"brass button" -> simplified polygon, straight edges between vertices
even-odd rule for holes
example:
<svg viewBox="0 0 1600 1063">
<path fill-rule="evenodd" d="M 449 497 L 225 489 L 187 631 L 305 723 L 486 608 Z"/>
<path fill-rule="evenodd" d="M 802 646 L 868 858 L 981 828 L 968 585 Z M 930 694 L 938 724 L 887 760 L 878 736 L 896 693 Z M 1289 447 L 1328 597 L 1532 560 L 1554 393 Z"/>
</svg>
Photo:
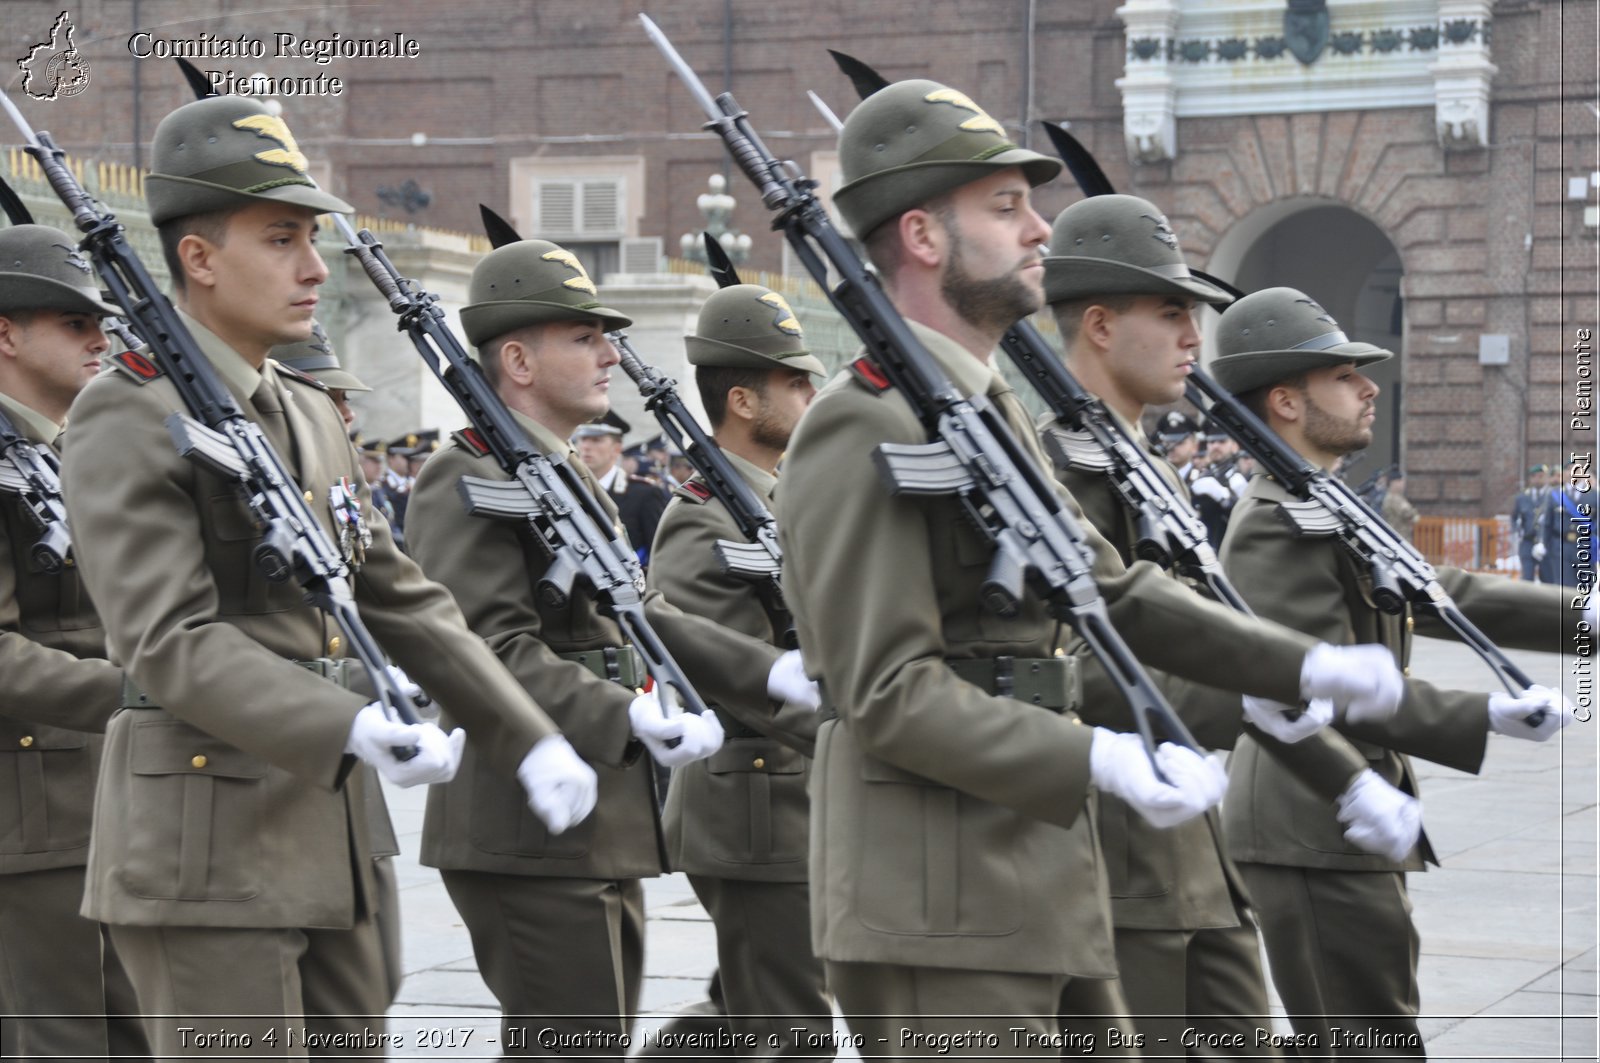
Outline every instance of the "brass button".
<svg viewBox="0 0 1600 1063">
<path fill-rule="evenodd" d="M 1073 716 L 1071 721 L 1073 725 L 1078 726 L 1082 726 L 1082 719 L 1076 716 Z"/>
<path fill-rule="evenodd" d="M 763 769 L 765 766 L 765 762 L 764 758 L 756 757 L 753 762 L 753 767 L 757 769 Z"/>
<path fill-rule="evenodd" d="M 337 635 L 330 637 L 328 644 L 328 654 L 331 656 L 338 654 L 342 646 L 342 638 Z"/>
<path fill-rule="evenodd" d="M 1408 614 L 1406 618 L 1406 629 L 1408 633 L 1414 633 L 1414 616 Z"/>
<path fill-rule="evenodd" d="M 206 767 L 208 763 L 208 758 L 204 755 L 195 755 L 191 760 L 191 766 L 197 769 L 202 769 Z"/>
<path fill-rule="evenodd" d="M 312 504 L 314 501 L 314 492 L 307 490 L 304 494 L 304 499 L 307 504 Z"/>
<path fill-rule="evenodd" d="M 1408 666 L 1402 670 L 1403 677 L 1410 678 L 1411 673 L 1410 672 L 1409 666 Z"/>
<path fill-rule="evenodd" d="M 21 737 L 19 743 L 22 748 L 30 748 L 34 743 L 34 739 L 32 735 Z"/>
</svg>

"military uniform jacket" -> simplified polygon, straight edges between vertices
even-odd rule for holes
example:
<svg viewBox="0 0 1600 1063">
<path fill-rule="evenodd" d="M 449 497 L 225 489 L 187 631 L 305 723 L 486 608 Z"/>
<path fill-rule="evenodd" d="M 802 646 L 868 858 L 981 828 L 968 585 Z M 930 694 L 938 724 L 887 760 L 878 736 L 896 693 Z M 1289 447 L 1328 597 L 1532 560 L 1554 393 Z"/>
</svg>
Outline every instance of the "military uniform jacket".
<svg viewBox="0 0 1600 1063">
<path fill-rule="evenodd" d="M 1157 829 L 1118 797 L 1102 793 L 1098 799 L 1098 825 L 1109 878 L 1114 926 L 1134 929 L 1188 930 L 1239 926 L 1236 901 L 1247 896 L 1242 881 L 1225 852 L 1217 810 L 1170 829 Z M 1087 520 L 1109 541 L 1124 564 L 1132 564 L 1138 535 L 1133 516 L 1118 495 L 1108 474 L 1058 465 L 1055 473 L 1081 507 Z M 1201 743 L 1211 748 L 1232 748 L 1242 717 L 1239 695 L 1214 693 L 1162 672 L 1153 676 L 1169 701 Z M 1133 723 L 1104 672 L 1091 658 L 1085 661 L 1086 689 L 1097 693 L 1085 701 L 1105 714 L 1103 718 L 1086 707 L 1084 714 L 1089 721 L 1119 730 L 1133 730 Z M 1167 461 L 1151 452 L 1138 427 L 1121 422 L 1146 452 L 1147 462 L 1184 498 L 1188 493 Z M 1104 693 L 1094 679 L 1105 682 Z M 1046 422 L 1045 431 L 1058 425 Z"/>
<path fill-rule="evenodd" d="M 778 513 L 785 556 L 784 587 L 812 673 L 819 675 L 839 717 L 819 728 L 813 792 L 811 859 L 814 945 L 824 959 L 1105 977 L 1115 974 L 1105 879 L 1087 805 L 1091 732 L 1074 717 L 991 694 L 958 679 L 946 661 L 959 658 L 1051 657 L 1067 633 L 1031 592 L 1010 619 L 981 608 L 979 594 L 993 551 L 953 497 L 892 497 L 870 458 L 881 443 L 924 444 L 927 433 L 901 395 L 847 371 L 828 383 L 802 419 L 787 455 Z M 1295 697 L 1306 642 L 1291 634 L 1247 625 L 1143 563 L 1125 571 L 1105 540 L 1089 528 L 1100 585 L 1112 618 L 1141 655 L 1158 667 L 1216 682 L 1245 683 L 1264 696 Z M 1024 409 L 1000 376 L 944 336 L 914 323 L 912 328 L 963 394 L 987 393 L 1046 480 L 1048 468 Z M 1216 623 L 1253 664 L 1247 673 L 1183 637 L 1197 623 Z M 1063 502 L 1075 517 L 1080 512 L 1063 489 Z"/>
<path fill-rule="evenodd" d="M 120 702 L 122 673 L 105 659 L 104 633 L 75 566 L 69 565 L 53 576 L 31 561 L 30 549 L 40 534 L 18 496 L 0 492 L 0 677 L 0 792 L 8 796 L 0 804 L 0 875 L 83 865 L 87 858 L 94 787 L 105 724 Z M 58 426 L 19 402 L 0 393 L 0 405 L 22 434 L 42 450 L 53 452 Z"/>
<path fill-rule="evenodd" d="M 1412 631 L 1447 637 L 1448 629 L 1431 615 L 1385 615 L 1373 604 L 1371 578 L 1333 538 L 1299 538 L 1275 510 L 1293 497 L 1271 478 L 1256 476 L 1236 509 L 1221 558 L 1235 587 L 1257 613 L 1335 645 L 1379 642 L 1389 648 L 1403 669 L 1408 661 Z M 1237 861 L 1344 870 L 1417 871 L 1434 858 L 1426 838 L 1401 862 L 1361 850 L 1345 841 L 1332 799 L 1350 782 L 1350 776 L 1325 776 L 1310 789 L 1296 783 L 1292 767 L 1298 746 L 1286 746 L 1281 757 L 1265 757 L 1253 739 L 1246 735 L 1235 750 L 1223 816 L 1231 854 Z M 1477 772 L 1484 755 L 1488 725 L 1486 694 L 1441 690 L 1422 680 L 1408 679 L 1402 704 L 1392 720 L 1378 725 L 1338 724 L 1377 774 L 1408 793 L 1418 792 L 1408 753 L 1462 771 Z M 1561 641 L 1561 592 L 1528 583 L 1440 568 L 1439 581 L 1465 614 L 1501 647 L 1557 651 Z"/>
<path fill-rule="evenodd" d="M 111 720 L 97 800 L 83 913 L 108 923 L 143 925 L 348 928 L 373 901 L 372 856 L 393 846 L 374 777 L 344 752 L 353 718 L 367 700 L 293 663 L 342 652 L 335 624 L 305 602 L 296 583 L 269 583 L 250 558 L 260 535 L 234 485 L 179 457 L 163 421 L 183 406 L 174 385 L 134 355 L 127 363 L 152 372 L 107 372 L 90 383 L 73 406 L 73 437 L 63 476 L 79 565 L 104 621 L 111 654 L 157 707 L 123 710 Z M 450 595 L 399 552 L 361 485 L 358 497 L 373 540 L 351 584 L 365 624 L 395 661 L 511 766 L 554 726 L 467 629 Z M 281 455 L 329 535 L 333 535 L 328 490 L 342 478 L 365 484 L 339 414 L 323 387 L 272 362 L 259 372 L 199 323 L 187 318 L 190 329 L 249 419 L 262 421 L 250 398 L 263 381 L 278 397 L 292 442 Z"/>
<path fill-rule="evenodd" d="M 553 716 L 578 753 L 599 774 L 599 801 L 593 815 L 560 835 L 551 837 L 529 807 L 513 771 L 483 761 L 491 746 L 479 745 L 471 731 L 460 771 L 451 783 L 431 788 L 424 822 L 422 862 L 438 868 L 559 877 L 634 878 L 658 875 L 664 866 L 652 773 L 632 732 L 627 710 L 636 693 L 559 654 L 622 646 L 621 630 L 580 587 L 562 609 L 551 609 L 535 592 L 549 562 L 526 522 L 499 521 L 468 515 L 455 486 L 463 475 L 503 481 L 511 479 L 492 457 L 457 435 L 426 462 L 413 490 L 407 525 L 409 548 L 427 572 L 453 590 L 471 626 L 515 676 Z M 727 705 L 765 702 L 765 679 L 778 654 L 771 646 L 678 611 L 656 593 L 645 601 L 650 622 L 704 699 Z M 564 457 L 618 528 L 616 507 L 562 438 L 515 411 L 516 420 L 543 452 Z"/>
<path fill-rule="evenodd" d="M 730 737 L 715 755 L 675 769 L 662 820 L 673 870 L 730 879 L 795 883 L 807 881 L 808 782 L 818 720 L 815 712 L 788 705 L 775 716 L 765 696 L 755 704 L 721 707 L 759 737 Z M 698 476 L 676 489 L 657 529 L 648 582 L 684 611 L 781 647 L 788 621 L 769 614 L 751 581 L 724 573 L 713 550 L 718 540 L 745 542 L 729 512 Z M 775 477 L 737 455 L 723 451 L 742 478 L 770 510 Z"/>
</svg>

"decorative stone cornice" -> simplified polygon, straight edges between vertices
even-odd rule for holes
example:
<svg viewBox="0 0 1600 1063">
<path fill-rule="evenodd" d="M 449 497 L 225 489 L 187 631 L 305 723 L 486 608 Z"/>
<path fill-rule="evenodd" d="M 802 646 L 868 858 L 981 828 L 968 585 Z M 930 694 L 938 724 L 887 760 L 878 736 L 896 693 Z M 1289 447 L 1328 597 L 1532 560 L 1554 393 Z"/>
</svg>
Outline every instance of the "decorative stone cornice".
<svg viewBox="0 0 1600 1063">
<path fill-rule="evenodd" d="M 1297 57 L 1290 43 L 1284 0 L 1130 0 L 1116 11 L 1126 27 L 1125 70 L 1117 84 L 1123 95 L 1126 144 L 1134 162 L 1160 162 L 1176 157 L 1176 118 L 1195 116 L 1290 113 L 1431 106 L 1436 109 L 1440 143 L 1447 149 L 1479 148 L 1488 143 L 1489 86 L 1496 69 L 1489 59 L 1492 0 L 1350 0 L 1330 3 L 1326 15 L 1327 37 Z"/>
</svg>

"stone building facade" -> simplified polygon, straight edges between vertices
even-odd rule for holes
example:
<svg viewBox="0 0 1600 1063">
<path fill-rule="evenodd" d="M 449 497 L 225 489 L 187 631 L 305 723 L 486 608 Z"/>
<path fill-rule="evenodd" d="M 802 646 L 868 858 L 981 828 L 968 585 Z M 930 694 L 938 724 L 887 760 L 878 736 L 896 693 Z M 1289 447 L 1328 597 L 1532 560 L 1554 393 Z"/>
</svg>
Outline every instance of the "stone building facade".
<svg viewBox="0 0 1600 1063">
<path fill-rule="evenodd" d="M 1484 515 L 1504 512 L 1527 464 L 1593 450 L 1591 363 L 1579 330 L 1596 328 L 1596 7 L 1549 0 L 935 0 L 902 5 L 830 0 L 783 6 L 746 0 L 676 0 L 645 6 L 713 90 L 732 89 L 773 151 L 794 159 L 829 192 L 838 182 L 833 130 L 806 97 L 812 89 L 840 116 L 855 98 L 825 49 L 847 50 L 892 78 L 926 76 L 961 87 L 1032 147 L 1048 151 L 1040 120 L 1067 120 L 1118 190 L 1148 197 L 1166 209 L 1192 262 L 1248 288 L 1287 283 L 1310 291 L 1358 337 L 1388 345 L 1401 356 L 1383 370 L 1382 436 L 1365 470 L 1400 461 L 1410 471 L 1409 495 L 1425 513 Z M 618 0 L 393 0 L 372 9 L 313 4 L 266 16 L 183 0 L 83 0 L 69 10 L 92 81 L 71 99 L 28 100 L 13 75 L 3 85 L 31 119 L 76 153 L 138 165 L 155 122 L 188 94 L 158 42 L 226 52 L 225 42 L 262 42 L 264 57 L 199 56 L 196 65 L 244 76 L 341 78 L 340 96 L 279 95 L 285 116 L 326 182 L 367 212 L 424 226 L 475 231 L 478 202 L 496 207 L 524 231 L 578 246 L 601 274 L 648 272 L 703 222 L 694 199 L 728 163 L 691 99 L 638 29 L 635 3 Z M 752 268 L 797 271 L 751 189 L 734 175 L 735 225 L 753 236 Z M 7 0 L 7 37 L 20 54 L 62 11 L 54 0 Z M 304 59 L 305 42 L 337 51 L 352 41 L 390 41 L 415 40 L 416 57 Z M 1036 197 L 1047 218 L 1081 195 L 1065 175 Z M 303 55 L 278 56 L 279 34 L 291 34 Z"/>
</svg>

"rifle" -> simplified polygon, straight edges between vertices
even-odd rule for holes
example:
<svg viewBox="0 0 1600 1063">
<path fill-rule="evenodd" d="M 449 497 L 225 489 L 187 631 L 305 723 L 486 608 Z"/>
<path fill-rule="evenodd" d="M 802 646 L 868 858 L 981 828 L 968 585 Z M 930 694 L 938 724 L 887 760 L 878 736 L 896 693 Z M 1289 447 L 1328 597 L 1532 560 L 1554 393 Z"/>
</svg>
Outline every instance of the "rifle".
<svg viewBox="0 0 1600 1063">
<path fill-rule="evenodd" d="M 1156 747 L 1155 724 L 1173 741 L 1194 749 L 1193 739 L 1111 625 L 1092 575 L 1085 533 L 1063 505 L 1055 489 L 1012 434 L 996 407 L 984 395 L 963 398 L 920 342 L 873 275 L 833 225 L 814 191 L 816 183 L 800 174 L 793 163 L 779 163 L 755 133 L 730 92 L 714 98 L 656 25 L 641 13 L 643 27 L 710 119 L 706 126 L 721 136 L 731 156 L 757 188 L 790 245 L 863 341 L 872 359 L 914 410 L 930 434 L 929 444 L 879 446 L 872 455 L 892 495 L 956 495 L 974 524 L 996 548 L 982 591 L 983 604 L 1001 615 L 1014 615 L 1029 585 L 1085 641 L 1127 698 L 1153 765 Z M 844 278 L 836 288 L 828 289 L 828 265 Z"/>
<path fill-rule="evenodd" d="M 508 482 L 464 476 L 457 487 L 470 515 L 526 524 L 550 561 L 537 590 L 547 607 L 565 607 L 579 582 L 597 599 L 645 661 L 666 713 L 677 711 L 676 694 L 686 711 L 703 712 L 708 709 L 647 619 L 643 605 L 644 575 L 635 555 L 618 536 L 610 520 L 582 479 L 563 458 L 542 452 L 519 425 L 483 373 L 448 326 L 436 296 L 399 272 L 369 229 L 356 230 L 341 215 L 332 218 L 347 242 L 346 252 L 355 257 L 398 317 L 397 328 L 408 335 L 419 355 L 466 414 L 478 439 L 512 480 Z"/>
<path fill-rule="evenodd" d="M 1259 464 L 1262 472 L 1274 478 L 1299 501 L 1281 507 L 1279 513 L 1299 535 L 1310 537 L 1336 536 L 1357 561 L 1372 572 L 1375 604 L 1386 613 L 1397 614 L 1409 603 L 1429 609 L 1481 658 L 1511 694 L 1525 693 L 1533 681 L 1463 614 L 1438 581 L 1435 570 L 1412 544 L 1398 534 L 1346 484 L 1309 462 L 1280 439 L 1258 417 L 1196 366 L 1191 370 L 1184 397 L 1207 417 L 1215 419 Z M 1107 194 L 1115 191 L 1089 152 L 1069 132 L 1050 122 L 1044 127 L 1086 196 Z M 1191 269 L 1192 274 L 1215 285 L 1237 299 L 1246 293 L 1215 276 Z M 1539 727 L 1548 710 L 1539 708 L 1524 718 L 1530 727 Z"/>
<path fill-rule="evenodd" d="M 797 646 L 797 636 L 781 590 L 782 551 L 779 543 L 775 518 L 736 470 L 719 445 L 697 421 L 679 396 L 676 382 L 654 367 L 641 362 L 624 333 L 619 330 L 609 334 L 621 354 L 621 367 L 638 387 L 648 409 L 704 480 L 707 487 L 728 512 L 745 541 L 718 540 L 713 547 L 722 568 L 727 574 L 753 582 L 766 610 L 782 630 L 785 644 L 790 648 Z M 705 233 L 705 245 L 713 263 L 710 273 L 724 287 L 740 282 L 717 240 Z"/>
<path fill-rule="evenodd" d="M 71 537 L 67 514 L 62 500 L 58 461 L 51 451 L 36 446 L 21 433 L 4 411 L 0 408 L 0 492 L 16 495 L 40 532 L 40 538 L 29 548 L 29 555 L 35 565 L 47 573 L 55 574 L 71 563 Z"/>
<path fill-rule="evenodd" d="M 54 574 L 71 563 L 71 540 L 69 523 L 61 496 L 59 461 L 50 450 L 39 448 L 24 436 L 4 410 L 0 407 L 0 492 L 16 495 L 41 534 L 29 551 L 32 562 L 47 573 Z M 34 219 L 14 191 L 0 178 L 0 205 L 13 225 L 33 224 Z"/>
<path fill-rule="evenodd" d="M 621 368 L 634 381 L 660 425 L 702 477 L 711 493 L 722 503 L 747 541 L 718 540 L 713 548 L 725 573 L 754 582 L 768 613 L 782 627 L 789 649 L 798 644 L 780 586 L 782 552 L 778 542 L 775 519 L 738 473 L 715 440 L 707 434 L 680 398 L 675 381 L 640 359 L 621 329 L 606 334 L 619 351 Z M 707 232 L 704 237 L 711 276 L 724 288 L 741 282 L 720 244 Z M 514 228 L 494 211 L 480 203 L 480 211 L 491 242 L 497 247 L 521 240 Z"/>
<path fill-rule="evenodd" d="M 359 615 L 351 587 L 349 566 L 322 528 L 284 464 L 258 425 L 246 418 L 193 337 L 127 240 L 123 227 L 81 187 L 48 132 L 35 132 L 6 94 L 0 93 L 0 103 L 24 137 L 26 152 L 35 159 L 84 236 L 80 246 L 89 256 L 101 281 L 148 347 L 148 355 L 176 388 L 188 413 L 174 412 L 164 421 L 179 454 L 201 467 L 234 483 L 264 534 L 252 557 L 266 578 L 276 583 L 294 579 L 304 591 L 308 602 L 330 614 L 365 671 L 385 712 L 409 724 L 417 721 L 413 702 L 386 668 L 381 650 Z M 414 747 L 394 748 L 396 759 L 409 760 L 418 754 Z"/>
<path fill-rule="evenodd" d="M 1190 503 L 1150 464 L 1141 448 L 1098 398 L 1085 390 L 1030 321 L 1023 319 L 1006 331 L 1000 346 L 1066 428 L 1053 426 L 1041 434 L 1045 449 L 1057 465 L 1106 474 L 1123 505 L 1134 515 L 1136 534 L 1135 556 L 1164 568 L 1173 567 L 1187 577 L 1206 586 L 1217 600 L 1244 615 L 1254 615 L 1224 573 L 1203 525 Z M 862 61 L 830 49 L 830 54 L 864 99 L 889 83 Z"/>
</svg>

